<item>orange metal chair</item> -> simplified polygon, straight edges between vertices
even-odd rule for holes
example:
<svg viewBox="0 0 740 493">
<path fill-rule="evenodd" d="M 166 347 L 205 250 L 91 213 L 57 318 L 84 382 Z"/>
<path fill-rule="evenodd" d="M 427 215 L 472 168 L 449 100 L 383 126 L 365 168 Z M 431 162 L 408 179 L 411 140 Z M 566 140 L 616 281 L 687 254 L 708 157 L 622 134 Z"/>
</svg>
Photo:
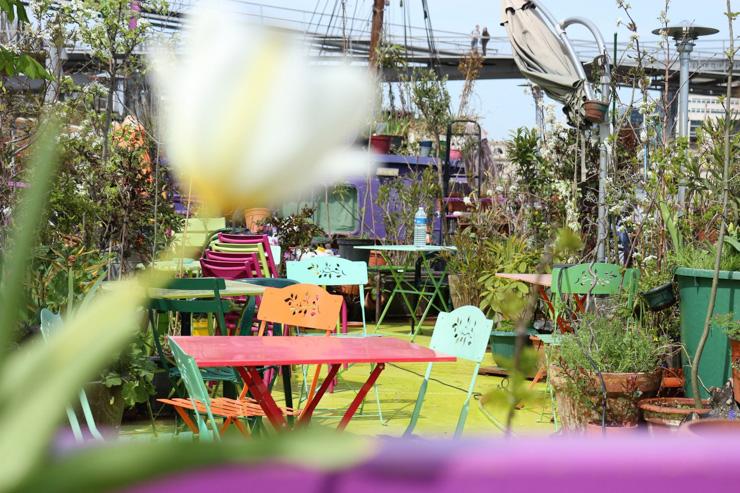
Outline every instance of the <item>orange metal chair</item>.
<svg viewBox="0 0 740 493">
<path fill-rule="evenodd" d="M 327 337 L 336 331 L 343 300 L 342 296 L 331 294 L 319 286 L 310 284 L 296 284 L 282 288 L 266 288 L 263 294 L 257 317 L 260 322 L 258 335 L 262 337 L 268 323 L 281 324 L 283 328 L 283 334 L 288 335 L 291 328 L 298 330 L 306 329 L 323 331 Z M 320 371 L 322 365 L 317 365 L 308 394 L 307 405 L 311 400 L 317 387 Z"/>
<path fill-rule="evenodd" d="M 175 343 L 170 338 L 170 347 L 185 385 L 189 394 L 189 398 L 157 399 L 158 401 L 172 406 L 191 431 L 205 439 L 212 437 L 220 438 L 221 434 L 233 423 L 244 436 L 250 437 L 249 430 L 239 419 L 266 415 L 260 406 L 254 399 L 246 398 L 246 384 L 239 399 L 221 398 L 211 398 L 202 378 L 200 371 L 192 357 L 188 355 Z M 214 416 L 226 418 L 219 429 L 216 424 Z M 282 409 L 283 414 L 288 415 L 295 414 L 291 408 Z M 185 410 L 194 411 L 195 422 L 189 415 Z M 202 418 L 207 415 L 207 422 Z"/>
</svg>

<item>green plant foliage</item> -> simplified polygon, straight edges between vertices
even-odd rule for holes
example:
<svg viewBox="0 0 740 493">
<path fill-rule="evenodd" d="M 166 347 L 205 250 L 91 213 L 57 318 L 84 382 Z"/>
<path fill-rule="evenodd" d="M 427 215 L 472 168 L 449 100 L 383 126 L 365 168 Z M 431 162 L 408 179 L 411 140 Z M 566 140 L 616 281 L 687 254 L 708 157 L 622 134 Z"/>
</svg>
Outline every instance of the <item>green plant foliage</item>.
<svg viewBox="0 0 740 493">
<path fill-rule="evenodd" d="M 495 276 L 496 272 L 519 273 L 530 273 L 535 271 L 540 259 L 540 252 L 531 248 L 524 239 L 516 236 L 511 236 L 502 240 L 490 240 L 486 242 L 486 247 L 490 256 L 489 268 L 481 274 L 477 281 L 482 285 L 480 307 L 489 317 L 494 317 L 498 320 L 517 320 L 526 306 L 526 302 L 530 291 L 530 286 L 523 282 L 504 279 Z"/>
<path fill-rule="evenodd" d="M 639 328 L 619 317 L 609 317 L 585 313 L 578 322 L 575 332 L 562 335 L 555 362 L 566 371 L 579 370 L 622 373 L 627 372 L 650 372 L 659 367 L 668 347 L 668 342 L 650 330 Z"/>
<path fill-rule="evenodd" d="M 149 349 L 146 343 L 146 336 L 140 332 L 134 340 L 116 357 L 113 365 L 104 370 L 100 377 L 101 382 L 108 388 L 121 387 L 121 395 L 127 408 L 136 404 L 146 402 L 155 392 L 153 381 L 157 368 L 149 356 Z"/>
<path fill-rule="evenodd" d="M 0 45 L 0 73 L 7 76 L 24 75 L 31 79 L 51 79 L 50 75 L 39 61 L 36 60 L 31 54 L 23 52 L 19 50 L 10 49 L 5 45 Z M 4 13 L 10 23 L 17 20 L 20 25 L 30 23 L 22 0 L 0 0 L 0 13 Z M 2 87 L 2 82 L 0 79 L 0 87 Z"/>
<path fill-rule="evenodd" d="M 575 332 L 561 335 L 560 344 L 549 348 L 550 373 L 555 376 L 555 392 L 564 392 L 574 404 L 569 421 L 576 423 L 592 422 L 599 423 L 603 417 L 607 424 L 619 424 L 633 422 L 637 419 L 636 401 L 642 396 L 639 390 L 624 389 L 621 395 L 608 397 L 605 404 L 599 373 L 652 373 L 659 368 L 663 359 L 668 354 L 669 341 L 650 330 L 632 326 L 621 317 L 585 314 L 578 322 Z"/>
<path fill-rule="evenodd" d="M 314 209 L 310 207 L 303 207 L 298 213 L 289 215 L 285 217 L 271 216 L 260 223 L 263 225 L 270 226 L 277 229 L 277 235 L 280 246 L 286 252 L 297 249 L 305 250 L 311 245 L 313 238 L 327 235 L 320 227 L 313 222 Z"/>
<path fill-rule="evenodd" d="M 401 176 L 386 178 L 382 179 L 377 195 L 377 206 L 381 209 L 386 233 L 386 242 L 393 244 L 411 244 L 413 237 L 413 224 L 414 216 L 421 205 L 427 214 L 427 225 L 432 223 L 436 200 L 439 195 L 439 189 L 434 169 L 426 167 L 423 171 L 408 170 L 409 172 Z M 391 252 L 391 259 L 399 265 L 404 265 L 408 255 L 403 252 Z"/>
<path fill-rule="evenodd" d="M 740 320 L 735 320 L 735 313 L 726 313 L 728 314 L 716 315 L 713 318 L 713 322 L 714 326 L 723 329 L 726 333 L 729 339 L 736 340 L 736 341 L 740 340 Z"/>
</svg>

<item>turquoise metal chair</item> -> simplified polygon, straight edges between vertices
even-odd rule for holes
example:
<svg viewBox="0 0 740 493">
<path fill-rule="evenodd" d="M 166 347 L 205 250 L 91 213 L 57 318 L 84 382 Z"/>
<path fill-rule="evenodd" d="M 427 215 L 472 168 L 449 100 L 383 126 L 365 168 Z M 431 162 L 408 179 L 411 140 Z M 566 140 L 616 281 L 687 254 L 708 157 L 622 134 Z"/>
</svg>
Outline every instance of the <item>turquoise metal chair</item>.
<svg viewBox="0 0 740 493">
<path fill-rule="evenodd" d="M 217 441 L 221 439 L 219 429 L 210 405 L 210 396 L 202 378 L 201 373 L 194 359 L 188 355 L 169 337 L 169 345 L 178 368 L 182 380 L 185 385 L 190 400 L 192 404 L 192 412 L 195 419 L 199 439 L 203 441 Z"/>
<path fill-rule="evenodd" d="M 430 344 L 430 348 L 436 351 L 474 362 L 475 366 L 465 399 L 457 423 L 454 436 L 459 437 L 462 433 L 468 414 L 469 406 L 479 369 L 484 357 L 490 338 L 493 326 L 493 321 L 487 319 L 479 308 L 472 306 L 462 306 L 448 313 L 440 312 L 436 321 Z M 403 436 L 410 436 L 413 432 L 421 412 L 431 373 L 433 364 L 429 362 L 417 399 L 410 422 Z"/>
<path fill-rule="evenodd" d="M 40 327 L 43 338 L 47 340 L 55 334 L 62 326 L 62 319 L 60 315 L 56 314 L 45 308 L 40 313 Z M 85 391 L 81 389 L 78 396 L 81 409 L 83 413 L 89 434 L 96 440 L 103 440 L 103 437 L 97 428 L 94 419 Z M 67 406 L 66 411 L 67 417 L 75 440 L 80 443 L 84 442 L 85 438 L 75 411 L 72 407 Z"/>
<path fill-rule="evenodd" d="M 340 257 L 330 256 L 319 256 L 299 261 L 287 261 L 286 266 L 287 277 L 301 283 L 318 285 L 323 287 L 330 286 L 340 286 L 345 285 L 358 286 L 362 321 L 362 337 L 368 337 L 367 331 L 365 307 L 365 293 L 364 288 L 368 282 L 368 270 L 367 263 L 362 261 L 352 261 Z M 377 385 L 373 385 L 379 419 L 383 422 L 382 409 Z M 343 303 L 342 310 L 342 316 L 343 332 L 346 333 L 347 315 L 347 306 Z"/>
<path fill-rule="evenodd" d="M 362 261 L 351 261 L 340 257 L 328 256 L 319 256 L 299 261 L 290 261 L 286 263 L 287 278 L 292 279 L 300 283 L 319 285 L 324 287 L 329 286 L 352 285 L 359 286 L 359 295 L 363 328 L 363 336 L 367 335 L 365 308 L 365 296 L 364 287 L 368 282 L 368 271 L 367 264 Z M 343 324 L 346 324 L 346 305 L 343 309 Z"/>
</svg>

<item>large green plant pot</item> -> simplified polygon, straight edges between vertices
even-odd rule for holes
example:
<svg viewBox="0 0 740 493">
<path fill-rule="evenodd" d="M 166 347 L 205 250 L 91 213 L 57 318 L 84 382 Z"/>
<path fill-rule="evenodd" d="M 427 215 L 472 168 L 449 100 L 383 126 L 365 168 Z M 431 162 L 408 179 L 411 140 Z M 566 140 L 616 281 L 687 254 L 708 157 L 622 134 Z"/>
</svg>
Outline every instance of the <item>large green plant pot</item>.
<svg viewBox="0 0 740 493">
<path fill-rule="evenodd" d="M 689 355 L 682 354 L 682 363 L 686 377 L 685 388 L 686 396 L 692 396 L 690 380 L 690 364 L 693 359 L 703 328 L 708 307 L 713 275 L 713 271 L 701 269 L 677 268 L 676 273 L 680 301 L 681 339 Z M 722 328 L 711 326 L 709 337 L 704 348 L 699 368 L 699 377 L 705 387 L 721 387 L 731 376 L 729 341 Z M 740 271 L 720 271 L 714 314 L 716 315 L 734 312 L 736 320 L 740 318 Z M 702 399 L 708 397 L 708 393 L 702 387 L 700 391 Z"/>
<path fill-rule="evenodd" d="M 490 342 L 490 347 L 492 355 L 497 365 L 501 365 L 503 361 L 507 359 L 510 360 L 514 358 L 516 343 L 516 333 L 513 331 L 503 331 L 495 330 L 491 333 Z M 528 335 L 536 335 L 538 332 L 531 327 L 527 329 Z"/>
<path fill-rule="evenodd" d="M 495 331 L 491 333 L 490 346 L 493 357 L 497 364 L 501 364 L 499 359 L 512 359 L 515 351 L 516 337 L 516 333 L 512 331 Z"/>
</svg>

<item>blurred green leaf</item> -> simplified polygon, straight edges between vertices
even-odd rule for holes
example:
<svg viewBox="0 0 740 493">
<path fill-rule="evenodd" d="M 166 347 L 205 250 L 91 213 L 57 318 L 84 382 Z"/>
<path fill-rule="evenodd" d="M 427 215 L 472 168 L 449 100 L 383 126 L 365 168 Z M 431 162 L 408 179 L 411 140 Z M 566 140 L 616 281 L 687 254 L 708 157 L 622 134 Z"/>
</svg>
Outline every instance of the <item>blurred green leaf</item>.
<svg viewBox="0 0 740 493">
<path fill-rule="evenodd" d="M 47 198 L 47 193 L 57 167 L 57 156 L 56 139 L 58 123 L 48 119 L 40 128 L 30 162 L 28 186 L 24 191 L 13 215 L 13 224 L 3 258 L 3 277 L 0 286 L 0 346 L 0 370 L 8 347 L 13 339 L 24 292 L 22 288 L 26 269 L 33 254 L 33 247 Z"/>
<path fill-rule="evenodd" d="M 156 442 L 141 442 L 119 443 L 113 446 L 92 448 L 69 454 L 57 459 L 46 467 L 43 474 L 35 475 L 18 487 L 17 491 L 54 491 L 58 493 L 72 493 L 92 491 L 111 491 L 140 482 L 181 472 L 187 472 L 211 466 L 238 464 L 257 464 L 266 462 L 293 463 L 324 470 L 338 470 L 365 460 L 375 449 L 371 441 L 344 434 L 320 433 L 313 431 L 276 435 L 267 440 L 260 439 L 245 441 L 240 437 L 218 443 L 201 443 L 189 441 L 172 441 L 165 438 Z"/>
<path fill-rule="evenodd" d="M 139 308 L 145 299 L 145 290 L 133 280 L 120 283 L 65 321 L 64 327 L 46 342 L 39 338 L 26 344 L 11 355 L 0 374 L 0 430 L 0 453 L 3 457 L 3 473 L 0 477 L 0 491 L 7 491 L 31 473 L 42 458 L 64 412 L 64 408 L 87 380 L 102 369 L 136 332 L 142 313 Z"/>
</svg>

